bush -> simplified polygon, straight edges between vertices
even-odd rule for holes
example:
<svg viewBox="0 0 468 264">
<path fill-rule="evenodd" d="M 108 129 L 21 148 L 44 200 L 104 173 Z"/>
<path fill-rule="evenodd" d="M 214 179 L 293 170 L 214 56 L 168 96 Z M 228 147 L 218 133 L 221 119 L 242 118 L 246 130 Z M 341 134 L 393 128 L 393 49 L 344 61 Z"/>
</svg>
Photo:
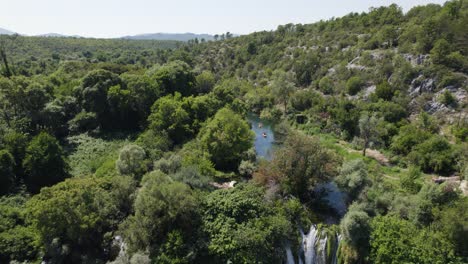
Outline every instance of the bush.
<svg viewBox="0 0 468 264">
<path fill-rule="evenodd" d="M 432 136 L 432 137 L 420 144 L 414 147 L 414 148 L 408 156 L 408 159 L 414 164 L 421 167 L 424 172 L 432 172 L 448 174 L 454 170 L 456 164 L 455 159 L 454 150 L 450 143 L 445 139 L 440 136 Z"/>
<path fill-rule="evenodd" d="M 120 152 L 119 157 L 116 163 L 116 168 L 120 175 L 129 175 L 133 176 L 138 179 L 144 174 L 148 171 L 148 163 L 146 158 L 146 154 L 143 148 L 137 145 L 130 144 L 123 147 Z"/>
<path fill-rule="evenodd" d="M 252 175 L 256 169 L 256 167 L 254 163 L 250 161 L 243 160 L 240 164 L 238 170 L 241 176 L 247 177 L 252 176 Z"/>
<path fill-rule="evenodd" d="M 418 193 L 422 186 L 418 181 L 421 176 L 421 173 L 418 167 L 410 167 L 408 173 L 403 176 L 400 180 L 400 186 L 405 190 L 412 194 L 414 194 Z"/>
<path fill-rule="evenodd" d="M 364 84 L 363 80 L 361 78 L 357 76 L 354 76 L 349 79 L 348 79 L 346 83 L 346 87 L 348 94 L 353 95 L 357 94 L 361 89 Z"/>
<path fill-rule="evenodd" d="M 346 162 L 342 165 L 341 171 L 339 175 L 336 179 L 336 182 L 339 187 L 344 190 L 348 193 L 351 199 L 353 199 L 357 197 L 366 184 L 368 180 L 367 166 L 362 159 L 357 159 Z"/>
<path fill-rule="evenodd" d="M 457 105 L 457 101 L 456 99 L 453 95 L 449 90 L 445 90 L 443 94 L 439 97 L 439 101 L 446 106 L 450 107 L 454 107 Z"/>
<path fill-rule="evenodd" d="M 394 94 L 394 90 L 393 89 L 389 83 L 385 81 L 377 85 L 375 92 L 375 94 L 377 97 L 387 101 L 390 101 L 392 98 Z"/>
</svg>

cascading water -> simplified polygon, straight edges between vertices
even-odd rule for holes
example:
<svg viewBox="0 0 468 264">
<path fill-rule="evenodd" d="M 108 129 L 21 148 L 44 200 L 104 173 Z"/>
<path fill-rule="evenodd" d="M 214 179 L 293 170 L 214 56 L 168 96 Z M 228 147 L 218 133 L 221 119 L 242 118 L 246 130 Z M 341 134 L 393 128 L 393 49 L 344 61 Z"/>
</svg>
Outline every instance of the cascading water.
<svg viewBox="0 0 468 264">
<path fill-rule="evenodd" d="M 288 244 L 285 249 L 286 251 L 286 255 L 287 259 L 286 260 L 286 264 L 295 264 L 295 262 L 293 254 L 290 246 Z"/>
<path fill-rule="evenodd" d="M 312 225 L 308 234 L 307 235 L 303 235 L 303 239 L 302 241 L 305 259 L 305 264 L 310 264 L 314 263 L 315 255 L 315 247 L 317 235 L 318 231 L 315 225 Z"/>
<path fill-rule="evenodd" d="M 334 249 L 333 253 L 334 252 L 332 260 L 332 264 L 337 264 L 338 262 L 338 252 L 341 240 L 341 234 L 338 234 L 337 236 L 335 249 Z"/>
<path fill-rule="evenodd" d="M 337 234 L 330 237 L 328 232 L 319 229 L 316 225 L 312 225 L 308 233 L 306 235 L 301 229 L 300 232 L 302 238 L 302 242 L 298 254 L 298 264 L 325 264 L 330 263 L 337 264 L 337 252 L 339 248 L 339 244 L 341 239 L 341 235 Z M 290 245 L 289 244 L 285 247 L 286 255 L 286 264 L 296 264 Z M 330 250 L 327 250 L 327 247 L 334 247 Z M 328 257 L 327 252 L 333 253 Z M 333 239 L 332 243 L 328 243 L 330 239 Z"/>
</svg>

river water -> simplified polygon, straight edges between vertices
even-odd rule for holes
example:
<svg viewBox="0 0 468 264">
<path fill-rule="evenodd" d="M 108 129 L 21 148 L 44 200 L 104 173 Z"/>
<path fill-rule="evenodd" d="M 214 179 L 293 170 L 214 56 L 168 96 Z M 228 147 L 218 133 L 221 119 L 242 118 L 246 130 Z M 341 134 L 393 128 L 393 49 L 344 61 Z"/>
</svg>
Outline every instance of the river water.
<svg viewBox="0 0 468 264">
<path fill-rule="evenodd" d="M 337 254 L 341 238 L 341 235 L 337 234 L 331 236 L 323 230 L 319 230 L 315 225 L 312 225 L 308 233 L 304 233 L 301 229 L 302 244 L 298 251 L 294 255 L 289 245 L 285 246 L 286 264 L 324 264 L 328 263 L 337 264 Z M 260 119 L 257 115 L 249 114 L 248 119 L 252 130 L 255 134 L 255 140 L 254 144 L 258 159 L 259 157 L 267 160 L 271 160 L 277 147 L 274 134 L 273 123 Z M 314 192 L 324 192 L 324 199 L 328 205 L 335 213 L 333 217 L 327 217 L 326 224 L 336 224 L 346 212 L 347 208 L 346 203 L 346 196 L 339 189 L 333 181 L 324 183 L 315 188 Z M 326 243 L 331 239 L 334 243 Z M 327 256 L 326 252 L 332 252 Z M 334 248 L 328 249 L 329 246 Z"/>
<path fill-rule="evenodd" d="M 248 116 L 248 120 L 251 125 L 251 129 L 255 134 L 255 139 L 254 144 L 257 155 L 257 157 L 262 158 L 268 160 L 272 160 L 273 154 L 275 147 L 275 140 L 273 128 L 273 123 L 269 122 L 270 121 L 260 119 L 258 116 L 251 114 Z"/>
</svg>

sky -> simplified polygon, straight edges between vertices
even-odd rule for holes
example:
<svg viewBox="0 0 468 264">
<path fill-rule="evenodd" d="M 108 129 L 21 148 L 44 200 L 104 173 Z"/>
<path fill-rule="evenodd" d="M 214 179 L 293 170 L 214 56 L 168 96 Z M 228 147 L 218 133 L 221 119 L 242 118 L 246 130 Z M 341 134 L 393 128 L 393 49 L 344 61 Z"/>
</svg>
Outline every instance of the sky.
<svg viewBox="0 0 468 264">
<path fill-rule="evenodd" d="M 339 17 L 352 12 L 368 11 L 370 7 L 376 7 L 395 3 L 402 7 L 404 11 L 408 11 L 411 7 L 431 3 L 442 4 L 446 1 L 436 0 L 228 0 L 99 0 L 0 0 L 0 27 L 22 34 L 33 35 L 48 33 L 59 33 L 67 35 L 78 35 L 86 37 L 93 37 L 106 38 L 137 34 L 162 32 L 171 33 L 183 33 L 187 32 L 215 34 L 229 31 L 236 34 L 245 34 L 257 31 L 276 29 L 278 25 L 290 23 L 299 23 L 306 24 L 333 17 Z"/>
</svg>

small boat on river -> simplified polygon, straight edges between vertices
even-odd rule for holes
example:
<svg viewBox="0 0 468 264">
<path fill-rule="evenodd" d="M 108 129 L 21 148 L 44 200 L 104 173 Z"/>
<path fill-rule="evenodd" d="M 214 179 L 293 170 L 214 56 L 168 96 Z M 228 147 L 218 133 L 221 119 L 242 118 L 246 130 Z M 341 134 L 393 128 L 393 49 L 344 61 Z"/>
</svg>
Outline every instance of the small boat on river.
<svg viewBox="0 0 468 264">
<path fill-rule="evenodd" d="M 267 136 L 266 132 L 263 132 L 262 135 L 265 139 Z"/>
</svg>

